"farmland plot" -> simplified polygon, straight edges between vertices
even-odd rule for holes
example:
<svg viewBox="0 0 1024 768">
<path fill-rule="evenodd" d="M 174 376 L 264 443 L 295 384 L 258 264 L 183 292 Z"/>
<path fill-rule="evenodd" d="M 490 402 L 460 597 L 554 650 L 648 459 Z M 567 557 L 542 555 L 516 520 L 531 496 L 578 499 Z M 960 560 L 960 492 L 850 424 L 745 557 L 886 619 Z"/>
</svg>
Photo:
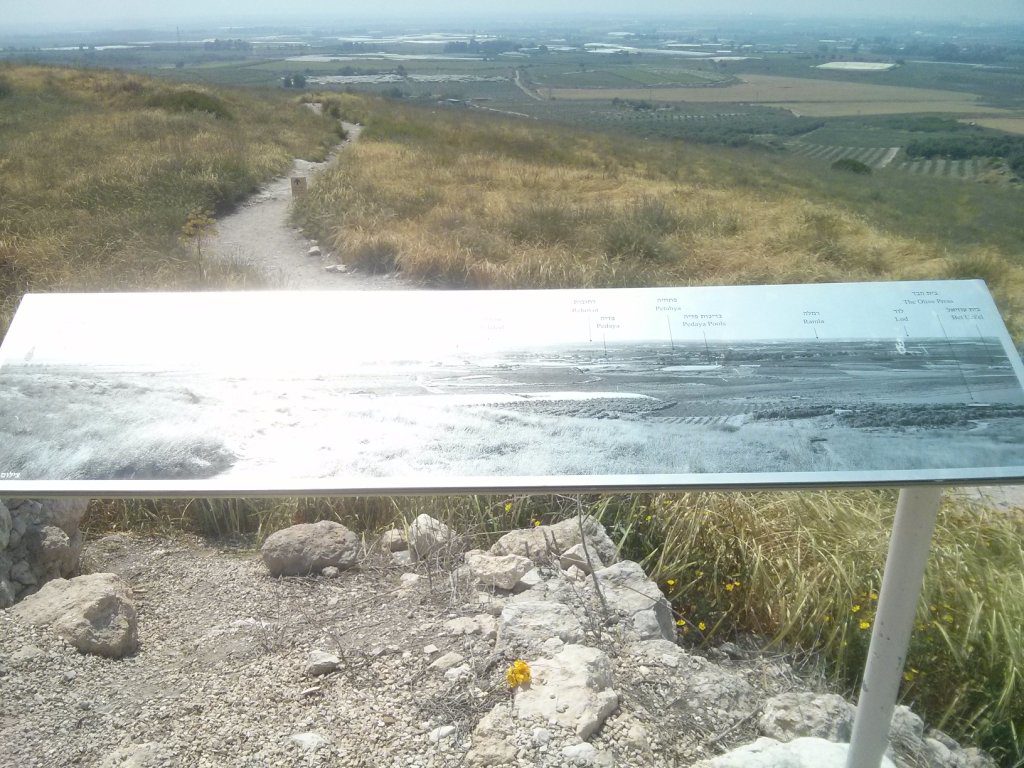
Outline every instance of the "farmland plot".
<svg viewBox="0 0 1024 768">
<path fill-rule="evenodd" d="M 896 161 L 901 147 L 875 147 L 871 148 L 822 145 L 798 141 L 789 144 L 792 151 L 801 156 L 830 163 L 847 158 L 859 161 L 876 170 L 888 168 L 910 174 L 965 179 L 974 179 L 993 167 L 992 159 L 978 157 L 960 160 L 909 158 L 903 157 Z"/>
</svg>

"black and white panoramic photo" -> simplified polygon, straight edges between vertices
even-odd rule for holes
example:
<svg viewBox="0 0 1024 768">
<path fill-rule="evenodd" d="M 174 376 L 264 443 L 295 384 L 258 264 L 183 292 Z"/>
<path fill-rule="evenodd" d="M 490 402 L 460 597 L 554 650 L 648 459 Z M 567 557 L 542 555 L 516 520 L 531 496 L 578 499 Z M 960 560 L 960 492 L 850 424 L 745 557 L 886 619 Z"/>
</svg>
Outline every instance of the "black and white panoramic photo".
<svg viewBox="0 0 1024 768">
<path fill-rule="evenodd" d="M 324 293 L 74 296 L 27 296 L 2 350 L 0 370 L 0 472 L 23 481 L 162 481 L 216 480 L 228 487 L 355 487 L 374 482 L 388 487 L 501 485 L 503 478 L 532 478 L 534 482 L 698 484 L 709 475 L 742 484 L 890 479 L 895 470 L 907 478 L 1003 476 L 1021 471 L 1024 401 L 1019 362 L 982 283 L 932 283 L 538 292 L 394 292 L 355 297 Z"/>
</svg>

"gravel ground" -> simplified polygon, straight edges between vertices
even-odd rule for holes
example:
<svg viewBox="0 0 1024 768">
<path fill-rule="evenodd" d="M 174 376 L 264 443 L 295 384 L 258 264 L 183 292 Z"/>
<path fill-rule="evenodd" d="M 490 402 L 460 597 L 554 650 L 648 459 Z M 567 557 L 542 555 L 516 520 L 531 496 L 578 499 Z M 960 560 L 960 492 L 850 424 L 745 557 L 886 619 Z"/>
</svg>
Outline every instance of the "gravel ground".
<svg viewBox="0 0 1024 768">
<path fill-rule="evenodd" d="M 156 539 L 117 534 L 86 544 L 82 571 L 119 573 L 132 587 L 139 615 L 140 651 L 119 661 L 81 654 L 48 632 L 31 627 L 0 611 L 0 765 L 21 768 L 67 766 L 403 766 L 417 768 L 463 765 L 472 729 L 482 716 L 510 696 L 502 676 L 510 661 L 483 635 L 447 635 L 445 621 L 500 609 L 501 600 L 461 586 L 443 571 L 425 572 L 409 587 L 401 579 L 408 571 L 370 553 L 362 568 L 331 578 L 272 578 L 254 551 L 221 546 L 191 537 Z M 591 743 L 615 755 L 618 766 L 683 765 L 722 747 L 711 744 L 722 727 L 664 707 L 664 685 L 650 679 L 651 671 L 619 659 L 614 683 L 622 704 Z M 781 660 L 763 659 L 731 663 L 764 696 L 794 687 L 793 673 Z M 554 728 L 550 750 L 523 742 L 519 762 L 522 766 L 562 766 L 557 746 L 568 736 Z M 471 682 L 449 680 L 429 663 L 450 650 L 462 654 L 474 673 Z M 310 650 L 324 650 L 342 658 L 341 670 L 324 677 L 308 677 L 303 668 Z M 120 763 L 117 749 L 151 743 L 153 762 Z M 653 753 L 644 757 L 630 746 L 629 732 L 639 721 L 647 728 Z M 741 743 L 754 735 L 749 723 L 730 730 L 723 743 Z M 454 725 L 452 735 L 432 740 L 432 730 Z"/>
</svg>

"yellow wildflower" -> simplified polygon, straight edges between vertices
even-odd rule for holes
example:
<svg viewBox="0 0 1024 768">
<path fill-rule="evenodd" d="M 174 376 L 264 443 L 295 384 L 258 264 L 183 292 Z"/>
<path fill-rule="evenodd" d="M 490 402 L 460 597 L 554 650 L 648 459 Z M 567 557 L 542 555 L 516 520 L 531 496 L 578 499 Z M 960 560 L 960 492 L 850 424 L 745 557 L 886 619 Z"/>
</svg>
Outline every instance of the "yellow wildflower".
<svg viewBox="0 0 1024 768">
<path fill-rule="evenodd" d="M 675 622 L 677 626 L 681 626 L 679 627 L 685 626 L 686 622 L 682 619 L 680 619 Z"/>
<path fill-rule="evenodd" d="M 512 504 L 510 501 L 505 503 L 504 508 L 506 513 L 509 513 L 512 509 Z"/>
<path fill-rule="evenodd" d="M 904 672 L 903 676 L 904 680 L 908 682 L 912 682 L 916 678 L 920 671 L 914 668 L 910 668 Z"/>
<path fill-rule="evenodd" d="M 871 626 L 871 621 L 867 620 L 861 620 L 858 627 L 862 630 L 868 630 Z"/>
<path fill-rule="evenodd" d="M 699 631 L 703 632 L 707 629 L 705 622 L 701 621 L 697 624 Z"/>
<path fill-rule="evenodd" d="M 733 591 L 734 587 L 734 583 L 730 582 L 724 585 L 725 590 L 729 592 Z"/>
<path fill-rule="evenodd" d="M 874 601 L 878 601 L 878 593 L 874 591 L 873 590 L 870 594 L 870 599 Z"/>
<path fill-rule="evenodd" d="M 532 522 L 534 527 L 538 527 L 542 524 L 540 520 L 536 519 L 535 518 Z"/>
<path fill-rule="evenodd" d="M 676 580 L 672 579 L 667 579 L 666 581 L 666 585 L 671 588 L 675 586 L 676 582 Z"/>
<path fill-rule="evenodd" d="M 521 659 L 516 659 L 506 672 L 506 680 L 510 688 L 514 689 L 530 682 L 532 678 L 531 670 L 527 662 Z"/>
<path fill-rule="evenodd" d="M 862 607 L 858 604 L 854 604 L 851 609 L 851 613 L 856 613 L 860 611 Z"/>
</svg>

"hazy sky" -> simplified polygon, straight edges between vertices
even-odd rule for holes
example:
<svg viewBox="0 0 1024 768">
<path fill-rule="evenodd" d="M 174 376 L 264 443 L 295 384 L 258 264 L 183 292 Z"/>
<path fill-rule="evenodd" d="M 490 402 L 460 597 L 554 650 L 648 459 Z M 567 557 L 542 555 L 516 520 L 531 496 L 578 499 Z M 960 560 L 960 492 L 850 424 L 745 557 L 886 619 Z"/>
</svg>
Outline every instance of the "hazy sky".
<svg viewBox="0 0 1024 768">
<path fill-rule="evenodd" d="M 863 0 L 841 3 L 824 3 L 819 0 L 719 0 L 700 2 L 689 0 L 525 0 L 391 0 L 383 3 L 351 2 L 347 0 L 278 0 L 271 2 L 244 0 L 82 0 L 0 0 L 0 32 L 26 26 L 59 25 L 93 29 L 112 26 L 122 29 L 153 23 L 187 24 L 194 21 L 244 22 L 266 19 L 317 22 L 329 21 L 341 25 L 347 20 L 358 21 L 442 18 L 450 20 L 498 17 L 508 21 L 538 15 L 547 17 L 577 15 L 594 20 L 595 14 L 637 17 L 647 15 L 701 16 L 741 14 L 800 17 L 842 16 L 941 19 L 1024 20 L 1024 0 L 982 0 L 973 4 L 957 0 Z"/>
</svg>

